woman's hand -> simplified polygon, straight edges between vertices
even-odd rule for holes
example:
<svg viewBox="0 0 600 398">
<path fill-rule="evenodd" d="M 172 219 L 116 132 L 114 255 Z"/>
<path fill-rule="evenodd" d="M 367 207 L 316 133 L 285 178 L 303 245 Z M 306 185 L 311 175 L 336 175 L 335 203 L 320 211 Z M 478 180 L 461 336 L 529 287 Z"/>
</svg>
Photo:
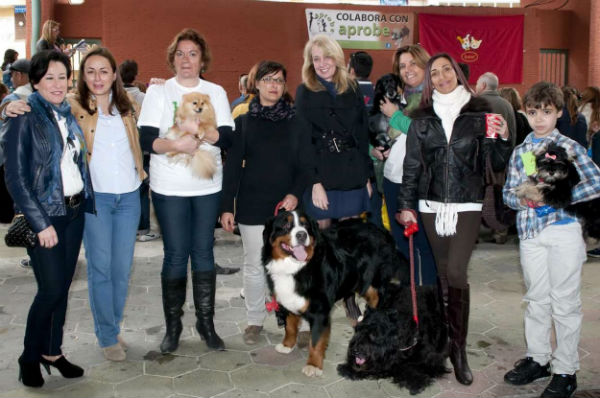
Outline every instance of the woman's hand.
<svg viewBox="0 0 600 398">
<path fill-rule="evenodd" d="M 211 127 L 206 130 L 204 135 L 202 138 L 202 140 L 212 145 L 216 143 L 219 139 L 219 133 L 217 129 L 213 127 Z"/>
<path fill-rule="evenodd" d="M 370 180 L 367 180 L 366 186 L 369 198 L 371 198 L 373 194 L 373 189 Z"/>
<path fill-rule="evenodd" d="M 24 114 L 31 111 L 31 109 L 27 102 L 23 100 L 17 100 L 9 102 L 4 111 L 7 117 L 16 117 Z"/>
<path fill-rule="evenodd" d="M 58 237 L 54 228 L 51 224 L 50 226 L 43 230 L 38 233 L 38 238 L 41 246 L 48 249 L 53 247 L 57 245 L 58 241 Z"/>
<path fill-rule="evenodd" d="M 175 147 L 175 151 L 181 153 L 186 153 L 192 155 L 198 148 L 199 144 L 199 140 L 194 136 L 190 134 L 184 136 L 173 141 L 173 146 Z"/>
<path fill-rule="evenodd" d="M 403 210 L 399 213 L 396 213 L 395 216 L 396 221 L 400 224 L 405 226 L 411 223 L 416 223 L 417 221 L 414 211 L 410 210 Z"/>
<path fill-rule="evenodd" d="M 399 110 L 399 108 L 397 104 L 391 102 L 388 98 L 384 96 L 383 100 L 380 103 L 380 109 L 383 114 L 388 117 L 391 118 L 395 112 Z"/>
<path fill-rule="evenodd" d="M 383 149 L 383 147 L 379 146 L 380 147 L 375 147 L 371 149 L 371 155 L 377 159 L 381 161 L 383 161 L 385 157 L 382 151 Z"/>
<path fill-rule="evenodd" d="M 486 136 L 493 138 L 499 136 L 506 141 L 509 137 L 508 125 L 506 121 L 501 114 L 493 114 L 495 117 L 492 122 L 488 116 L 486 126 L 487 127 Z"/>
<path fill-rule="evenodd" d="M 291 194 L 287 194 L 283 199 L 281 202 L 280 208 L 282 208 L 286 210 L 287 211 L 292 211 L 296 208 L 298 204 L 298 200 L 296 196 Z"/>
<path fill-rule="evenodd" d="M 222 226 L 223 229 L 228 232 L 232 233 L 234 229 L 234 214 L 229 212 L 223 212 L 220 218 L 220 222 Z"/>
<path fill-rule="evenodd" d="M 312 199 L 314 206 L 322 210 L 327 210 L 329 204 L 326 192 L 324 188 L 321 183 L 313 184 L 312 193 Z"/>
</svg>

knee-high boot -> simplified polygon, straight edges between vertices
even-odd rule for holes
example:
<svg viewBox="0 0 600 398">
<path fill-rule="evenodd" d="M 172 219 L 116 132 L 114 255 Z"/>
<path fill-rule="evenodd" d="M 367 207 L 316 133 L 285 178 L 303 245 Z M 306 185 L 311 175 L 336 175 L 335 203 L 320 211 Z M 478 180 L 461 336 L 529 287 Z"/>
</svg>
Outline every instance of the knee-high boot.
<svg viewBox="0 0 600 398">
<path fill-rule="evenodd" d="M 160 347 L 161 353 L 170 353 L 176 350 L 178 346 L 180 336 L 183 328 L 181 318 L 183 314 L 183 307 L 186 297 L 186 290 L 187 278 L 183 278 L 170 280 L 163 278 L 161 279 L 162 291 L 162 300 L 166 326 L 166 333 L 161 343 Z"/>
<path fill-rule="evenodd" d="M 220 350 L 225 350 L 224 341 L 218 336 L 214 328 L 214 324 L 213 320 L 216 288 L 216 270 L 210 271 L 192 271 L 193 295 L 197 320 L 196 325 L 196 329 L 205 341 L 209 348 Z"/>
<path fill-rule="evenodd" d="M 455 376 L 458 382 L 465 385 L 470 385 L 473 381 L 473 376 L 467 361 L 466 346 L 466 340 L 468 331 L 469 309 L 470 304 L 469 287 L 465 289 L 461 289 L 450 287 L 448 289 L 448 317 L 450 337 L 450 359 L 453 365 Z"/>
</svg>

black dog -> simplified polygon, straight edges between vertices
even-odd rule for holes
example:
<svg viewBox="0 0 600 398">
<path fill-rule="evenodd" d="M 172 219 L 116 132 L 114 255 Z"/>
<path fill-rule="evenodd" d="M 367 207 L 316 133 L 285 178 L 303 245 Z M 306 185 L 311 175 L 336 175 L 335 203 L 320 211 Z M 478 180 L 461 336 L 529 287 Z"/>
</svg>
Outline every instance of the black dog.
<svg viewBox="0 0 600 398">
<path fill-rule="evenodd" d="M 386 98 L 391 102 L 396 104 L 401 108 L 402 106 L 401 101 L 402 97 L 399 91 L 402 85 L 400 78 L 396 74 L 386 74 L 379 78 L 375 85 L 374 94 L 373 106 L 370 112 L 369 121 L 369 127 L 371 143 L 375 147 L 382 147 L 387 150 L 397 135 L 390 136 L 389 131 L 389 118 L 382 114 L 380 108 L 381 102 Z"/>
<path fill-rule="evenodd" d="M 448 372 L 445 366 L 447 335 L 447 330 L 437 286 L 417 286 L 418 317 L 419 321 L 418 327 L 413 317 L 410 287 L 399 285 L 386 289 L 386 296 L 382 298 L 378 307 L 374 309 L 367 309 L 363 319 L 355 328 L 355 333 L 349 344 L 346 363 L 339 365 L 337 369 L 340 375 L 353 380 L 369 378 L 373 379 L 388 378 L 401 387 L 407 387 L 411 394 L 417 394 L 433 382 L 434 378 L 442 376 Z"/>
<path fill-rule="evenodd" d="M 268 284 L 277 301 L 287 312 L 284 341 L 275 347 L 279 353 L 291 353 L 295 345 L 301 316 L 309 322 L 311 331 L 308 361 L 302 372 L 309 376 L 322 376 L 323 362 L 330 335 L 330 313 L 336 301 L 352 296 L 357 293 L 366 298 L 369 307 L 376 308 L 381 297 L 385 295 L 385 288 L 393 277 L 404 277 L 408 269 L 406 260 L 399 256 L 392 238 L 387 232 L 371 224 L 356 220 L 346 220 L 324 231 L 319 231 L 317 224 L 301 212 L 282 212 L 266 223 L 263 236 L 264 242 L 262 257 Z"/>
<path fill-rule="evenodd" d="M 584 237 L 589 237 L 600 240 L 600 198 L 572 204 L 572 190 L 581 180 L 579 173 L 566 149 L 552 142 L 546 147 L 536 153 L 536 162 L 537 174 L 529 178 L 529 180 L 518 186 L 515 192 L 519 198 L 523 198 L 537 202 L 542 202 L 554 208 L 562 208 L 578 217 L 582 223 Z"/>
</svg>

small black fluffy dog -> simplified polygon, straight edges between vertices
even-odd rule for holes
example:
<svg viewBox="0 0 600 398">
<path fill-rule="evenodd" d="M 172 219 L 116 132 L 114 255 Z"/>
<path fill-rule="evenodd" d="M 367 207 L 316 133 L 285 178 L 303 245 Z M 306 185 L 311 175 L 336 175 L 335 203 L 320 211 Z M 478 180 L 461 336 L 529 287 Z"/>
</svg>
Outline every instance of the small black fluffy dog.
<svg viewBox="0 0 600 398">
<path fill-rule="evenodd" d="M 393 287 L 386 290 L 386 294 L 376 309 L 368 308 L 362 321 L 357 324 L 354 335 L 349 344 L 346 363 L 337 366 L 338 374 L 350 379 L 367 379 L 391 378 L 394 383 L 409 390 L 411 394 L 417 394 L 433 382 L 434 378 L 442 376 L 449 372 L 445 366 L 447 335 L 447 330 L 437 286 L 417 286 L 417 296 L 419 320 L 418 328 L 413 318 L 411 295 L 409 286 L 391 284 Z"/>
<path fill-rule="evenodd" d="M 595 239 L 600 239 L 600 198 L 593 199 L 588 201 L 572 204 L 572 190 L 581 180 L 578 171 L 566 149 L 552 142 L 546 147 L 535 153 L 536 159 L 537 175 L 529 177 L 529 180 L 518 186 L 515 192 L 518 197 L 527 199 L 537 202 L 542 202 L 554 208 L 562 208 L 578 217 L 582 223 L 584 237 L 589 237 Z"/>
<path fill-rule="evenodd" d="M 401 96 L 399 92 L 402 83 L 396 74 L 386 74 L 379 78 L 375 85 L 374 94 L 373 106 L 370 112 L 369 121 L 369 127 L 371 143 L 374 147 L 383 147 L 386 151 L 391 144 L 391 141 L 397 137 L 389 135 L 389 119 L 380 111 L 380 104 L 385 98 L 401 107 Z"/>
</svg>

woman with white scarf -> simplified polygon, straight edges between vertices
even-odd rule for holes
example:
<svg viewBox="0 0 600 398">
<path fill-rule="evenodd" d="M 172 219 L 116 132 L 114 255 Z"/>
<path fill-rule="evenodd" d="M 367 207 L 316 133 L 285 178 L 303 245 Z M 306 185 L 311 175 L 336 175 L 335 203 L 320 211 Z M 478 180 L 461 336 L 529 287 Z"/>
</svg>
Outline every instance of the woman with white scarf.
<svg viewBox="0 0 600 398">
<path fill-rule="evenodd" d="M 407 152 L 404 160 L 402 186 L 398 198 L 400 211 L 396 214 L 397 221 L 405 225 L 416 221 L 416 210 L 420 212 L 437 265 L 439 275 L 448 279 L 448 305 L 447 312 L 450 340 L 450 357 L 457 380 L 464 385 L 472 384 L 473 377 L 467 361 L 466 342 L 470 301 L 467 277 L 467 267 L 478 236 L 484 192 L 486 159 L 490 159 L 493 170 L 504 170 L 512 149 L 505 121 L 498 115 L 490 114 L 491 108 L 486 100 L 475 97 L 457 63 L 447 54 L 442 53 L 434 56 L 427 62 L 421 102 L 419 109 L 413 113 L 407 139 Z"/>
</svg>

